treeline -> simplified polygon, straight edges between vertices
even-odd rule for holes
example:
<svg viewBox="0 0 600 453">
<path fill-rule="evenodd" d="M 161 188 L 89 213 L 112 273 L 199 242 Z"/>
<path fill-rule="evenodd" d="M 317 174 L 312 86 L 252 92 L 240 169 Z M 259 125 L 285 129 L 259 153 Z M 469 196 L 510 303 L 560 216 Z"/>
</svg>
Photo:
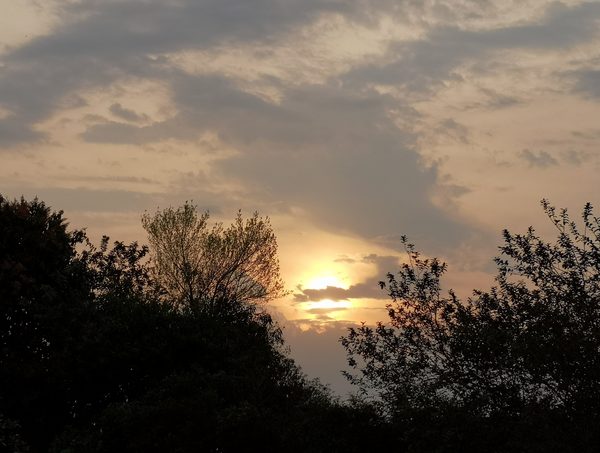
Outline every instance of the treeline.
<svg viewBox="0 0 600 453">
<path fill-rule="evenodd" d="M 524 235 L 505 234 L 496 287 L 464 301 L 442 292 L 440 281 L 447 267 L 437 260 L 424 259 L 406 242 L 409 261 L 385 283 L 391 298 L 388 323 L 351 329 L 341 341 L 348 352 L 351 379 L 357 386 L 357 396 L 342 403 L 318 382 L 306 377 L 287 354 L 280 327 L 271 319 L 263 303 L 282 294 L 276 240 L 269 222 L 256 214 L 245 221 L 239 214 L 232 226 L 208 225 L 208 214 L 199 214 L 191 204 L 143 215 L 151 248 L 103 239 L 97 247 L 89 242 L 84 231 L 69 231 L 62 212 L 54 212 L 41 201 L 8 200 L 0 196 L 0 452 L 155 452 L 254 451 L 342 452 L 387 450 L 412 452 L 479 451 L 598 451 L 600 443 L 600 222 L 587 205 L 583 213 L 583 233 L 565 213 L 543 205 L 558 231 L 557 243 L 546 243 L 531 229 Z"/>
</svg>

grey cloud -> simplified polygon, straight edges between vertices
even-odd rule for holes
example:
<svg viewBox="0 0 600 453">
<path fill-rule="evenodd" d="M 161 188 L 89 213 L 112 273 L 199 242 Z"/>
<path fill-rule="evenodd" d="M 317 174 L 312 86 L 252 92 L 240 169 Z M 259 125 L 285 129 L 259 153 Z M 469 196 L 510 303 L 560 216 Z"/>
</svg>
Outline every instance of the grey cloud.
<svg viewBox="0 0 600 453">
<path fill-rule="evenodd" d="M 329 286 L 323 289 L 313 289 L 309 288 L 303 289 L 298 293 L 294 294 L 294 300 L 298 302 L 317 301 L 325 299 L 338 300 L 346 300 L 352 298 L 387 299 L 387 295 L 381 288 L 379 282 L 383 280 L 388 273 L 395 273 L 399 265 L 398 257 L 392 256 L 380 256 L 374 254 L 364 257 L 362 261 L 375 264 L 377 268 L 375 275 L 363 282 L 352 285 L 347 289 Z"/>
<path fill-rule="evenodd" d="M 157 80 L 169 79 L 169 60 L 159 55 L 166 52 L 203 48 L 230 42 L 275 39 L 297 25 L 304 24 L 329 11 L 345 12 L 349 9 L 342 0 L 294 0 L 283 2 L 276 0 L 259 0 L 252 2 L 237 0 L 224 1 L 218 0 L 168 2 L 164 1 L 131 1 L 127 2 L 71 2 L 61 5 L 60 17 L 75 18 L 66 21 L 48 35 L 40 37 L 2 56 L 3 63 L 0 67 L 0 104 L 11 111 L 20 125 L 19 131 L 11 134 L 11 139 L 0 140 L 6 144 L 31 141 L 39 138 L 33 128 L 34 124 L 48 117 L 69 94 L 83 89 L 108 86 L 118 79 L 136 77 Z M 13 124 L 4 119 L 1 128 L 8 129 Z"/>
<path fill-rule="evenodd" d="M 146 126 L 138 126 L 130 124 L 110 121 L 96 124 L 88 128 L 81 136 L 89 142 L 112 143 L 143 144 L 170 138 L 193 140 L 204 131 L 209 130 L 218 131 L 222 138 L 231 139 L 235 137 L 236 141 L 247 142 L 260 139 L 265 130 L 272 128 L 271 135 L 278 135 L 289 140 L 304 140 L 306 134 L 297 133 L 295 138 L 291 129 L 295 127 L 300 132 L 301 127 L 294 126 L 293 114 L 250 94 L 244 92 L 237 88 L 233 82 L 223 77 L 213 76 L 192 76 L 173 71 L 170 78 L 174 93 L 173 100 L 180 111 L 175 117 Z"/>
<path fill-rule="evenodd" d="M 487 30 L 467 30 L 454 26 L 443 26 L 431 29 L 425 39 L 407 43 L 397 43 L 390 46 L 389 52 L 378 66 L 373 63 L 353 70 L 346 75 L 345 81 L 353 85 L 367 83 L 376 83 L 403 87 L 415 93 L 428 92 L 436 88 L 445 81 L 455 80 L 461 76 L 453 72 L 460 64 L 486 56 L 495 51 L 507 49 L 536 49 L 545 50 L 569 47 L 586 41 L 594 37 L 597 32 L 596 22 L 600 14 L 600 3 L 591 2 L 572 7 L 568 7 L 559 3 L 551 4 L 541 21 L 533 23 Z M 499 100 L 498 107 L 502 107 L 511 102 L 510 96 Z M 485 64 L 479 64 L 480 70 L 485 70 Z M 593 80 L 596 74 L 590 74 Z"/>
<path fill-rule="evenodd" d="M 255 0 L 251 2 L 239 0 L 184 0 L 175 2 L 162 0 L 134 1 L 124 2 L 78 2 L 64 5 L 62 16 L 84 17 L 65 24 L 58 31 L 50 36 L 39 38 L 14 52 L 14 56 L 21 58 L 36 58 L 51 55 L 56 56 L 77 57 L 91 55 L 102 58 L 123 58 L 133 54 L 139 55 L 148 53 L 157 54 L 192 48 L 201 48 L 224 42 L 273 39 L 295 25 L 310 22 L 320 14 L 328 12 L 344 13 L 351 9 L 353 3 L 340 0 Z"/>
<path fill-rule="evenodd" d="M 332 10 L 353 18 L 369 14 L 357 11 L 359 3 L 376 9 L 375 3 L 310 0 L 261 0 L 253 2 L 211 0 L 202 2 L 80 2 L 65 6 L 67 14 L 77 13 L 82 18 L 65 24 L 49 36 L 39 38 L 7 55 L 0 73 L 0 100 L 21 124 L 11 141 L 40 139 L 32 126 L 49 115 L 72 93 L 85 89 L 111 85 L 114 81 L 135 77 L 167 84 L 178 112 L 173 118 L 143 126 L 117 121 L 97 122 L 84 131 L 83 139 L 91 142 L 145 144 L 171 138 L 194 141 L 204 131 L 213 131 L 240 152 L 238 156 L 218 161 L 211 170 L 225 181 L 231 177 L 244 186 L 257 188 L 267 204 L 285 203 L 306 209 L 323 227 L 373 240 L 390 240 L 404 232 L 434 253 L 469 236 L 470 228 L 430 202 L 431 192 L 447 190 L 449 198 L 457 195 L 452 187 L 444 188 L 437 168 L 423 166 L 410 131 L 398 129 L 396 119 L 408 124 L 419 118 L 417 112 L 397 100 L 367 89 L 382 80 L 424 90 L 434 82 L 448 79 L 457 63 L 501 48 L 566 46 L 587 39 L 593 32 L 591 25 L 598 7 L 591 4 L 570 8 L 555 6 L 540 23 L 500 29 L 473 32 L 450 27 L 432 29 L 424 41 L 391 45 L 392 64 L 350 72 L 340 80 L 330 80 L 321 85 L 287 86 L 281 81 L 268 80 L 281 90 L 282 100 L 276 105 L 243 91 L 224 76 L 189 76 L 171 67 L 165 52 L 225 45 L 245 40 L 278 40 L 294 27 L 305 24 Z M 113 106 L 113 115 L 129 122 L 137 113 Z M 445 126 L 455 134 L 460 131 L 450 123 Z"/>
<path fill-rule="evenodd" d="M 447 118 L 442 121 L 435 127 L 435 131 L 436 135 L 445 136 L 453 140 L 466 144 L 469 142 L 468 136 L 469 134 L 468 128 L 451 118 Z"/>
<path fill-rule="evenodd" d="M 490 89 L 481 89 L 481 93 L 486 96 L 486 100 L 482 102 L 476 103 L 467 108 L 478 108 L 491 109 L 495 110 L 510 107 L 519 104 L 522 102 L 519 98 L 503 94 Z"/>
<path fill-rule="evenodd" d="M 535 167 L 544 168 L 552 166 L 558 165 L 558 161 L 550 154 L 546 151 L 532 151 L 525 149 L 519 153 L 519 157 L 526 161 L 531 167 Z"/>
<path fill-rule="evenodd" d="M 127 123 L 108 121 L 89 126 L 86 131 L 80 135 L 85 141 L 95 143 L 132 144 L 136 144 L 141 145 L 174 136 L 179 138 L 191 138 L 191 134 L 186 129 L 183 137 L 181 133 L 176 133 L 172 131 L 168 133 L 169 127 L 164 123 L 160 123 L 159 127 L 155 126 L 138 127 Z"/>
<path fill-rule="evenodd" d="M 19 138 L 21 142 L 29 142 L 39 140 L 40 134 L 35 131 L 34 125 L 45 119 L 57 109 L 81 104 L 81 99 L 72 95 L 80 90 L 100 86 L 107 86 L 124 73 L 114 70 L 109 65 L 105 65 L 91 57 L 79 59 L 57 59 L 41 57 L 33 61 L 11 61 L 0 70 L 0 104 L 12 113 L 12 117 L 0 120 L 0 124 L 7 128 L 13 123 L 18 125 L 18 130 L 22 131 Z"/>
<path fill-rule="evenodd" d="M 0 103 L 12 112 L 21 126 L 4 144 L 40 139 L 32 126 L 51 114 L 69 94 L 84 89 L 109 85 L 119 78 L 138 77 L 155 80 L 169 80 L 173 76 L 168 59 L 159 55 L 173 51 L 202 48 L 250 40 L 276 40 L 295 27 L 316 20 L 321 14 L 332 12 L 342 14 L 352 20 L 369 20 L 384 11 L 400 14 L 407 5 L 390 2 L 323 0 L 258 0 L 254 2 L 213 0 L 168 2 L 154 1 L 104 2 L 70 2 L 62 5 L 61 17 L 71 18 L 46 36 L 39 37 L 3 56 L 3 64 L 0 70 Z M 431 30 L 426 40 L 392 46 L 392 52 L 384 58 L 391 64 L 371 65 L 353 71 L 345 77 L 346 83 L 360 83 L 359 89 L 370 83 L 402 84 L 417 91 L 425 90 L 439 81 L 453 77 L 452 70 L 462 60 L 478 56 L 489 50 L 511 47 L 548 47 L 570 45 L 588 38 L 594 31 L 599 5 L 591 3 L 571 8 L 557 5 L 550 9 L 541 23 L 501 29 L 471 32 L 449 27 L 444 27 Z M 99 126 L 98 133 L 89 132 L 89 140 L 99 141 L 101 134 L 121 136 L 122 132 L 118 125 Z M 133 119 L 132 115 L 122 112 L 121 119 Z M 140 141 L 153 139 L 142 134 L 136 140 Z M 12 124 L 5 119 L 3 128 L 8 129 Z M 180 124 L 170 124 L 171 128 L 186 127 Z"/>
<path fill-rule="evenodd" d="M 43 140 L 46 138 L 46 134 L 34 130 L 30 128 L 18 117 L 12 115 L 5 118 L 0 119 L 0 146 L 6 146 L 8 147 L 20 144 L 26 142 L 35 142 Z"/>
<path fill-rule="evenodd" d="M 147 119 L 147 115 L 141 115 L 130 109 L 125 108 L 119 103 L 114 103 L 109 107 L 109 111 L 114 115 L 124 120 L 132 122 L 137 122 L 142 121 Z"/>
<path fill-rule="evenodd" d="M 146 184 L 156 184 L 159 182 L 156 180 L 144 177 L 126 176 L 116 176 L 74 176 L 70 178 L 62 178 L 70 180 L 85 182 L 95 181 L 117 183 L 123 183 Z"/>
<path fill-rule="evenodd" d="M 575 76 L 576 80 L 575 89 L 576 91 L 595 98 L 600 98 L 600 70 L 592 69 L 584 69 L 570 74 Z"/>
<path fill-rule="evenodd" d="M 567 150 L 560 154 L 564 162 L 574 165 L 578 166 L 588 162 L 595 156 L 588 152 L 573 150 Z"/>
<path fill-rule="evenodd" d="M 261 186 L 263 199 L 275 203 L 282 200 L 289 204 L 305 207 L 321 225 L 337 231 L 346 231 L 371 239 L 403 232 L 427 244 L 439 246 L 460 241 L 468 231 L 432 204 L 428 195 L 438 184 L 437 168 L 424 168 L 412 146 L 412 135 L 398 128 L 388 113 L 392 108 L 406 119 L 413 118 L 415 114 L 410 108 L 399 106 L 390 98 L 372 91 L 358 92 L 331 84 L 316 86 L 303 86 L 285 91 L 283 99 L 276 105 L 240 90 L 229 80 L 213 76 L 192 76 L 179 74 L 172 79 L 174 98 L 180 111 L 176 117 L 144 127 L 121 123 L 101 123 L 90 128 L 82 135 L 86 140 L 113 143 L 145 143 L 168 138 L 192 139 L 205 130 L 217 132 L 222 140 L 230 143 L 243 153 L 232 158 L 219 160 L 214 168 L 222 177 L 233 178 L 252 186 Z"/>
<path fill-rule="evenodd" d="M 82 187 L 74 189 L 50 187 L 35 188 L 15 187 L 4 188 L 7 194 L 17 197 L 22 195 L 29 200 L 38 197 L 50 206 L 66 211 L 113 212 L 138 212 L 142 209 L 152 207 L 157 194 L 147 194 L 138 192 L 121 190 L 96 190 Z"/>
</svg>

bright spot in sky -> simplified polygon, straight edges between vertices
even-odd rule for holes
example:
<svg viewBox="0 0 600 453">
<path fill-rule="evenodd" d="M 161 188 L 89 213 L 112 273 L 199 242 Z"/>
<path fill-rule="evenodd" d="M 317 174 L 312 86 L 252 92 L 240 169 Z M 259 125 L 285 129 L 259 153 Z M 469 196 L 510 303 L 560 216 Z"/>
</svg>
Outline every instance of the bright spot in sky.
<svg viewBox="0 0 600 453">
<path fill-rule="evenodd" d="M 342 280 L 335 276 L 331 275 L 324 276 L 320 276 L 312 278 L 305 287 L 309 289 L 324 289 L 330 287 L 347 288 L 347 286 Z"/>
<path fill-rule="evenodd" d="M 322 299 L 324 300 L 317 301 L 307 302 L 305 308 L 307 310 L 311 310 L 318 309 L 327 310 L 346 309 L 351 307 L 352 305 L 350 301 L 346 300 L 335 301 L 330 299 Z"/>
</svg>

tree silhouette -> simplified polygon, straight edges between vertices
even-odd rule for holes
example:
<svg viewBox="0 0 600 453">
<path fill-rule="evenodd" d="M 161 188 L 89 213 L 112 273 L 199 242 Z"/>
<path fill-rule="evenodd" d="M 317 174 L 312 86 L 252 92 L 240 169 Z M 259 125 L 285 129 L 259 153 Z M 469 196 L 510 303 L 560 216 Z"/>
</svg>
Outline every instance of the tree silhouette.
<svg viewBox="0 0 600 453">
<path fill-rule="evenodd" d="M 268 220 L 260 217 L 256 213 L 244 222 L 240 212 L 231 226 L 225 229 L 220 222 L 208 228 L 209 212 L 198 214 L 196 206 L 186 202 L 183 206 L 176 209 L 168 208 L 151 215 L 147 213 L 142 217 L 143 226 L 147 231 L 155 262 L 158 279 L 172 299 L 191 307 L 214 309 L 217 301 L 229 300 L 241 305 L 267 301 L 283 295 L 283 283 L 280 277 L 276 238 Z"/>
<path fill-rule="evenodd" d="M 348 353 L 349 364 L 357 371 L 348 377 L 366 391 L 376 391 L 390 419 L 418 420 L 417 414 L 425 415 L 423 424 L 445 426 L 446 437 L 454 431 L 457 436 L 464 436 L 466 423 L 488 433 L 486 448 L 515 450 L 534 448 L 592 449 L 598 446 L 597 430 L 600 419 L 600 223 L 588 203 L 583 210 L 581 227 L 570 219 L 566 210 L 558 212 L 544 200 L 543 208 L 559 233 L 555 243 L 546 242 L 531 228 L 524 234 L 514 235 L 505 230 L 501 256 L 495 259 L 498 267 L 497 285 L 487 292 L 475 291 L 473 297 L 461 302 L 452 291 L 443 294 L 440 281 L 447 267 L 436 259 L 425 259 L 403 238 L 409 257 L 396 276 L 388 273 L 388 282 L 382 284 L 388 291 L 393 303 L 388 305 L 389 323 L 350 329 L 348 335 L 341 340 Z M 519 443 L 509 448 L 507 441 L 516 437 Z M 465 422 L 460 428 L 451 423 L 452 419 Z M 506 431 L 513 433 L 509 437 L 500 435 Z M 491 420 L 499 425 L 490 429 Z"/>
<path fill-rule="evenodd" d="M 156 276 L 146 247 L 103 239 L 98 247 L 92 246 L 81 231 L 68 232 L 62 212 L 53 212 L 40 201 L 7 201 L 0 197 L 0 430 L 0 451 L 177 452 L 218 451 L 357 451 L 377 439 L 362 416 L 377 417 L 368 405 L 345 406 L 335 401 L 325 387 L 307 378 L 287 355 L 281 330 L 261 306 L 252 303 L 213 299 L 215 310 L 200 310 L 173 302 Z M 246 224 L 240 222 L 240 242 L 222 238 L 231 250 L 243 241 Z M 257 217 L 249 226 L 265 233 L 266 226 L 256 227 Z"/>
</svg>

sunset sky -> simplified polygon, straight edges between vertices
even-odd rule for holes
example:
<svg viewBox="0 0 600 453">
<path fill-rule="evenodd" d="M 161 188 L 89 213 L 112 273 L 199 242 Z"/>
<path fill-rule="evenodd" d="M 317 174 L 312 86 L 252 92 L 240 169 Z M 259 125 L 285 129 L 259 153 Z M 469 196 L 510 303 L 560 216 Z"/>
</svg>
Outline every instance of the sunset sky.
<svg viewBox="0 0 600 453">
<path fill-rule="evenodd" d="M 352 323 L 386 320 L 387 296 L 376 285 L 404 259 L 399 237 L 405 233 L 426 255 L 442 257 L 450 266 L 447 285 L 467 297 L 473 288 L 490 286 L 502 228 L 520 232 L 533 224 L 543 233 L 552 233 L 538 202 L 544 197 L 577 215 L 586 201 L 600 205 L 600 2 L 525 0 L 446 0 L 0 0 L 0 193 L 9 197 L 38 197 L 65 214 L 72 227 L 86 227 L 92 239 L 108 233 L 113 239 L 146 241 L 140 221 L 142 212 L 191 200 L 216 220 L 231 222 L 237 210 L 269 216 L 278 238 L 282 275 L 291 294 L 271 307 L 284 326 L 292 352 L 309 375 L 320 377 L 342 393 L 349 389 L 338 371 L 344 368 L 344 353 L 337 340 Z"/>
</svg>

